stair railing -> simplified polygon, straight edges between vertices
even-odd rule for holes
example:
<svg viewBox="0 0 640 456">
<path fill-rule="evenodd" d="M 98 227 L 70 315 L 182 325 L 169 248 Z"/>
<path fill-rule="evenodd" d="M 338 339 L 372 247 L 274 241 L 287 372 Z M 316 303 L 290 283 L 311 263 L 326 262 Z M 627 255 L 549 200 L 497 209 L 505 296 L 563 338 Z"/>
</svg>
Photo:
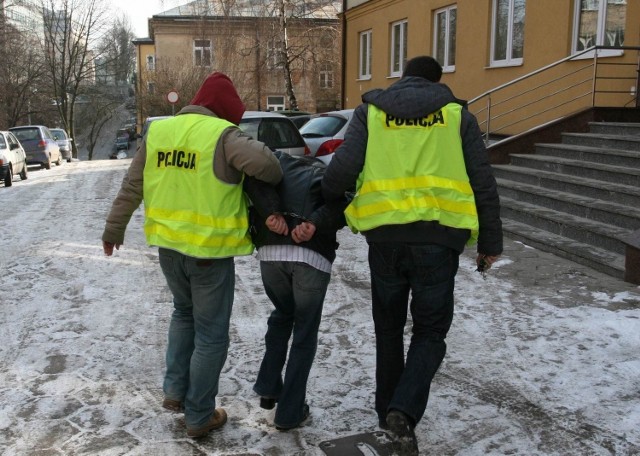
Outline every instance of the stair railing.
<svg viewBox="0 0 640 456">
<path fill-rule="evenodd" d="M 616 107 L 639 106 L 638 89 L 640 82 L 640 46 L 595 46 L 562 59 L 494 88 L 468 101 L 469 110 L 477 117 L 487 145 L 496 142 L 504 138 L 518 135 L 549 122 L 590 107 Z M 617 54 L 612 58 L 601 58 L 602 51 L 613 51 Z"/>
</svg>

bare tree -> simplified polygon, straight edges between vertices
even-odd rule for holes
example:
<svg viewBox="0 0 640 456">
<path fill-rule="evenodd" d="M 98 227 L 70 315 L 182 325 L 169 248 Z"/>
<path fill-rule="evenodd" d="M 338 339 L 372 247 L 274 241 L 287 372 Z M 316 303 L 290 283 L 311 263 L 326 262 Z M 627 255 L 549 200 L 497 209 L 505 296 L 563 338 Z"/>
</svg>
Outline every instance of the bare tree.
<svg viewBox="0 0 640 456">
<path fill-rule="evenodd" d="M 88 160 L 92 160 L 94 151 L 102 130 L 105 125 L 114 115 L 117 109 L 121 104 L 121 100 L 113 95 L 113 93 L 103 89 L 103 86 L 95 85 L 85 92 L 86 102 L 79 105 L 78 114 L 80 119 L 78 129 L 85 132 L 83 136 L 88 153 Z"/>
<path fill-rule="evenodd" d="M 75 104 L 82 91 L 83 86 L 95 82 L 95 52 L 91 50 L 104 29 L 107 18 L 102 0 L 42 0 L 41 9 L 45 32 L 44 53 L 47 70 L 53 94 L 63 127 L 71 136 L 75 138 Z M 73 156 L 77 158 L 77 145 L 73 143 Z"/>
<path fill-rule="evenodd" d="M 130 81 L 134 71 L 134 62 L 135 48 L 132 42 L 135 37 L 131 24 L 126 16 L 120 15 L 109 25 L 107 30 L 100 40 L 99 49 L 100 60 L 98 64 L 101 68 L 103 74 L 107 81 L 111 80 L 116 84 L 128 83 Z"/>
<path fill-rule="evenodd" d="M 40 101 L 45 91 L 42 77 L 44 68 L 40 53 L 24 35 L 13 27 L 7 24 L 0 24 L 0 33 L 3 38 L 0 47 L 0 61 L 12 63 L 0 65 L 0 106 L 2 106 L 2 123 L 11 126 L 19 124 L 21 120 L 26 124 L 33 114 L 41 108 Z"/>
<path fill-rule="evenodd" d="M 209 68 L 193 66 L 192 62 L 183 58 L 166 58 L 157 63 L 154 71 L 146 74 L 146 86 L 139 88 L 137 95 L 138 106 L 143 117 L 151 116 L 168 115 L 188 104 L 195 94 L 209 71 Z M 179 100 L 174 107 L 166 100 L 166 95 L 173 90 L 178 92 Z"/>
</svg>

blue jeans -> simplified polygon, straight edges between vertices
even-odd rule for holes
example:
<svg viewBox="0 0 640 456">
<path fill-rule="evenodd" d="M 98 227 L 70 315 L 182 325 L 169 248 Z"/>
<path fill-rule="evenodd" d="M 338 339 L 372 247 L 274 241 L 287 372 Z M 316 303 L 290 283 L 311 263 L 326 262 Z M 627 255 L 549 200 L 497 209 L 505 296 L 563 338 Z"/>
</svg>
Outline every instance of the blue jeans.
<svg viewBox="0 0 640 456">
<path fill-rule="evenodd" d="M 268 320 L 268 327 L 265 338 L 266 351 L 253 390 L 261 396 L 279 399 L 274 421 L 277 426 L 288 427 L 295 427 L 302 421 L 307 382 L 317 347 L 318 332 L 325 295 L 330 279 L 330 274 L 323 272 L 303 263 L 260 261 L 262 278 L 266 293 L 275 307 Z M 293 337 L 283 383 L 282 373 L 287 357 L 288 342 L 293 332 Z"/>
<path fill-rule="evenodd" d="M 433 244 L 371 243 L 369 247 L 369 262 L 371 274 L 372 308 L 376 337 L 376 386 L 375 407 L 380 419 L 384 421 L 389 410 L 394 409 L 402 411 L 417 425 L 426 410 L 431 382 L 445 355 L 446 349 L 445 339 L 452 322 L 454 306 L 453 297 L 455 277 L 459 262 L 459 252 L 447 247 Z M 405 362 L 404 343 L 404 331 L 409 307 L 412 317 L 412 335 Z"/>
<path fill-rule="evenodd" d="M 186 425 L 190 428 L 196 428 L 205 425 L 214 411 L 220 373 L 226 360 L 229 343 L 229 323 L 233 304 L 235 280 L 234 258 L 212 259 L 196 259 L 171 250 L 159 248 L 159 258 L 161 267 L 173 296 L 174 308 L 169 328 L 166 362 L 167 368 L 163 386 L 165 397 L 184 402 Z"/>
</svg>

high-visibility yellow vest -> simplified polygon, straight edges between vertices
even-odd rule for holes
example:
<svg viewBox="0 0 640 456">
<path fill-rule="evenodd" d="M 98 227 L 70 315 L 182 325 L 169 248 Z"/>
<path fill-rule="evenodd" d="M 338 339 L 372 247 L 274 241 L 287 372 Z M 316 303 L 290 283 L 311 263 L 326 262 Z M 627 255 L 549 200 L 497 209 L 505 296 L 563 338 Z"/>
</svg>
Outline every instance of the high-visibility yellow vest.
<svg viewBox="0 0 640 456">
<path fill-rule="evenodd" d="M 474 196 L 466 171 L 460 135 L 461 112 L 462 106 L 456 103 L 450 103 L 439 110 L 422 118 L 410 119 L 394 118 L 370 103 L 368 110 L 368 140 L 364 167 L 357 181 L 357 194 L 345 211 L 348 224 L 354 232 L 365 231 L 385 225 L 404 224 L 420 221 L 438 221 L 441 225 L 470 230 L 471 234 L 467 244 L 472 246 L 477 240 L 479 224 Z"/>
<path fill-rule="evenodd" d="M 213 173 L 214 151 L 223 131 L 232 124 L 224 120 L 200 114 L 184 114 L 168 119 L 155 121 L 150 126 L 147 136 L 147 153 L 144 172 L 145 233 L 148 244 L 175 250 L 189 256 L 200 258 L 220 258 L 251 254 L 254 249 L 248 231 L 247 203 L 243 192 L 242 184 L 232 185 L 218 180 Z"/>
</svg>

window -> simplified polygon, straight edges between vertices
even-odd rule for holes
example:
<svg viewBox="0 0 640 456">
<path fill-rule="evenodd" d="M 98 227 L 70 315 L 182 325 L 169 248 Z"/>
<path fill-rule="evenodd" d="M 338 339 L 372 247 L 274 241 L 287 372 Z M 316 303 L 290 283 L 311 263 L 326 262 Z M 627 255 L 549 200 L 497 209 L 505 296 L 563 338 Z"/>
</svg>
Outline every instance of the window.
<svg viewBox="0 0 640 456">
<path fill-rule="evenodd" d="M 524 41 L 525 9 L 525 0 L 493 0 L 493 22 L 492 33 L 491 66 L 500 66 L 517 65 L 522 64 Z"/>
<path fill-rule="evenodd" d="M 272 111 L 277 111 L 284 110 L 285 108 L 285 97 L 283 96 L 268 96 L 267 99 L 267 110 Z"/>
<path fill-rule="evenodd" d="M 325 89 L 329 89 L 333 88 L 334 78 L 333 70 L 331 64 L 326 64 L 326 63 L 322 65 L 320 70 L 319 75 L 320 80 L 319 81 L 320 88 Z"/>
<path fill-rule="evenodd" d="M 368 30 L 359 34 L 359 62 L 358 79 L 371 79 L 372 37 L 372 31 Z"/>
<path fill-rule="evenodd" d="M 574 52 L 579 52 L 596 45 L 613 46 L 624 46 L 627 0 L 582 0 L 576 2 L 574 36 Z M 620 55 L 623 51 L 605 50 L 600 55 Z"/>
<path fill-rule="evenodd" d="M 390 76 L 401 76 L 406 61 L 407 51 L 407 20 L 392 23 L 391 30 L 391 61 Z"/>
<path fill-rule="evenodd" d="M 155 83 L 149 82 L 147 84 L 147 89 L 149 94 L 155 94 Z"/>
<path fill-rule="evenodd" d="M 194 65 L 200 67 L 211 67 L 211 44 L 210 40 L 198 39 L 194 41 Z"/>
<path fill-rule="evenodd" d="M 267 51 L 267 65 L 268 69 L 279 69 L 284 67 L 283 62 L 284 54 L 282 50 L 281 44 L 279 40 L 274 39 L 270 41 L 269 47 Z"/>
<path fill-rule="evenodd" d="M 154 71 L 155 69 L 155 59 L 153 55 L 147 55 L 146 60 L 146 64 L 148 72 L 149 71 Z"/>
<path fill-rule="evenodd" d="M 434 30 L 434 49 L 433 54 L 442 67 L 444 72 L 455 72 L 456 31 L 457 15 L 457 6 L 452 6 L 447 8 L 435 11 Z"/>
</svg>

